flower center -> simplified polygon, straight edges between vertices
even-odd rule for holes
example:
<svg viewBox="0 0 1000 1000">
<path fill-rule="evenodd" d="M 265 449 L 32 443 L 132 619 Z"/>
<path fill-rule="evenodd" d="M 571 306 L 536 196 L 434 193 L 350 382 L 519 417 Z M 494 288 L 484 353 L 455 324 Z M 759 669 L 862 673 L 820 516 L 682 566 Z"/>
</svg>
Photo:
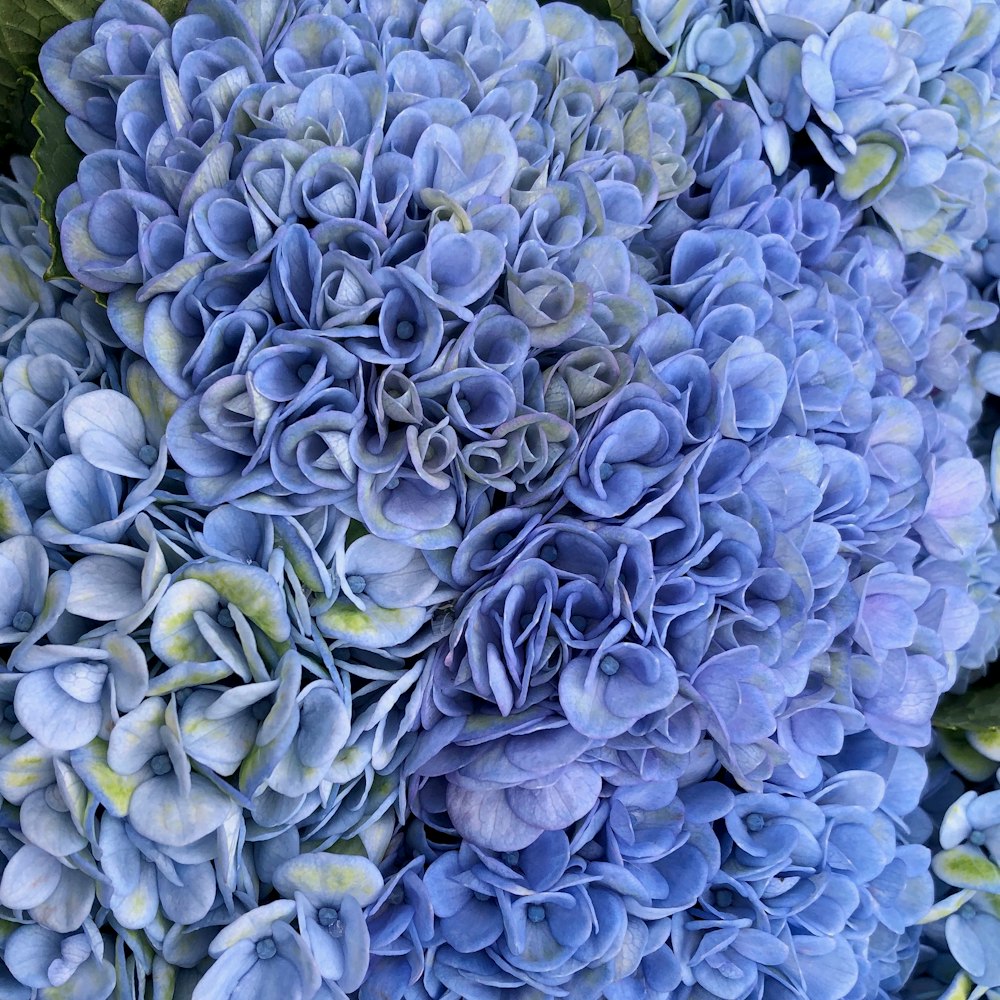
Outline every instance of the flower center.
<svg viewBox="0 0 1000 1000">
<path fill-rule="evenodd" d="M 487 894 L 480 891 L 473 891 L 473 895 L 476 900 L 483 902 L 490 900 L 491 897 Z"/>
<path fill-rule="evenodd" d="M 603 673 L 608 676 L 613 676 L 618 672 L 620 665 L 617 659 L 610 655 L 605 655 L 600 662 L 600 668 Z"/>
<path fill-rule="evenodd" d="M 982 830 L 977 829 L 972 832 L 969 839 L 972 844 L 978 846 L 982 846 L 985 842 L 986 838 Z"/>
<path fill-rule="evenodd" d="M 223 628 L 232 628 L 234 624 L 234 619 L 228 607 L 223 607 L 216 616 L 216 620 L 219 626 Z"/>
<path fill-rule="evenodd" d="M 34 617 L 29 611 L 20 610 L 14 616 L 12 622 L 14 629 L 21 632 L 26 632 L 31 629 L 35 621 Z"/>
<path fill-rule="evenodd" d="M 367 582 L 364 576 L 357 574 L 352 574 L 347 577 L 346 582 L 351 591 L 356 595 L 362 594 L 366 588 Z"/>
<path fill-rule="evenodd" d="M 972 248 L 979 252 L 985 251 L 988 248 L 990 240 L 984 236 L 975 241 Z"/>
<path fill-rule="evenodd" d="M 541 558 L 547 562 L 552 562 L 558 557 L 558 551 L 555 545 L 551 543 L 544 544 L 540 551 Z"/>
<path fill-rule="evenodd" d="M 534 923 L 542 922 L 545 918 L 545 910 L 543 906 L 538 904 L 533 904 L 528 906 L 527 911 L 528 920 Z"/>
<path fill-rule="evenodd" d="M 723 888 L 716 891 L 714 900 L 716 908 L 724 909 L 730 906 L 733 902 L 734 898 L 732 892 L 728 889 Z"/>
<path fill-rule="evenodd" d="M 756 813 L 750 813 L 746 819 L 746 826 L 749 831 L 753 833 L 761 831 L 765 824 L 764 817 Z"/>
<path fill-rule="evenodd" d="M 317 921 L 323 927 L 329 927 L 333 925 L 339 917 L 338 911 L 334 908 L 330 907 L 321 907 L 317 914 Z"/>
<path fill-rule="evenodd" d="M 159 454 L 158 449 L 149 444 L 145 444 L 139 449 L 138 456 L 139 460 L 145 465 L 150 466 L 156 462 Z"/>
<path fill-rule="evenodd" d="M 510 851 L 502 854 L 501 857 L 505 864 L 512 867 L 519 862 L 519 851 Z"/>
<path fill-rule="evenodd" d="M 697 65 L 696 72 L 703 76 L 708 76 L 711 70 L 711 66 L 707 62 L 702 62 Z"/>
<path fill-rule="evenodd" d="M 314 371 L 314 367 L 304 362 L 297 370 L 297 376 L 304 384 L 308 383 Z"/>
<path fill-rule="evenodd" d="M 613 466 L 607 462 L 601 464 L 599 471 L 599 476 L 602 481 L 611 477 L 614 472 Z"/>
<path fill-rule="evenodd" d="M 404 341 L 409 341 L 414 337 L 415 329 L 413 323 L 407 320 L 403 320 L 398 323 L 395 330 L 397 339 Z"/>
<path fill-rule="evenodd" d="M 278 951 L 272 937 L 268 937 L 257 942 L 255 948 L 258 958 L 262 960 L 268 960 L 274 957 Z"/>
<path fill-rule="evenodd" d="M 167 774 L 171 769 L 171 764 L 169 756 L 165 753 L 154 756 L 150 762 L 151 768 L 156 775 L 161 776 Z"/>
<path fill-rule="evenodd" d="M 463 396 L 464 397 L 459 397 L 458 403 L 459 407 L 464 414 L 468 414 L 471 410 L 472 406 L 469 400 Z"/>
<path fill-rule="evenodd" d="M 394 476 L 386 485 L 387 490 L 394 490 L 400 485 L 400 481 L 398 476 Z"/>
<path fill-rule="evenodd" d="M 768 106 L 768 112 L 772 118 L 777 119 L 783 115 L 785 109 L 783 102 L 775 100 Z"/>
</svg>

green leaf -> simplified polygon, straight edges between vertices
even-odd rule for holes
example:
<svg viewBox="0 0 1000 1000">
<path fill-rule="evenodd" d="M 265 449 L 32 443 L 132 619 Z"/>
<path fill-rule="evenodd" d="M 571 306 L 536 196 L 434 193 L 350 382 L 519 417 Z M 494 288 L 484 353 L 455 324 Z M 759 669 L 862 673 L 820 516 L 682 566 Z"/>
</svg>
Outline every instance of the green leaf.
<svg viewBox="0 0 1000 1000">
<path fill-rule="evenodd" d="M 661 66 L 661 58 L 646 38 L 642 30 L 640 22 L 633 12 L 632 0 L 608 0 L 611 17 L 622 26 L 633 45 L 635 50 L 634 60 L 637 68 L 649 73 L 655 73 Z"/>
<path fill-rule="evenodd" d="M 974 687 L 960 695 L 945 695 L 941 700 L 934 716 L 933 723 L 937 728 L 942 729 L 978 732 L 997 728 L 1000 724 L 1000 684 L 994 683 L 989 688 Z"/>
<path fill-rule="evenodd" d="M 43 43 L 68 23 L 93 17 L 102 0 L 0 0 L 0 135 L 19 150 L 28 151 L 39 172 L 34 191 L 41 204 L 41 218 L 48 228 L 53 256 L 45 276 L 48 281 L 71 278 L 62 256 L 55 218 L 55 205 L 61 191 L 75 181 L 82 154 L 72 142 L 65 129 L 65 112 L 38 77 L 38 56 Z M 170 23 L 184 13 L 188 0 L 147 0 Z"/>
<path fill-rule="evenodd" d="M 354 542 L 365 536 L 369 533 L 365 525 L 361 522 L 352 520 L 349 524 L 345 538 L 345 547 L 349 547 Z"/>
<path fill-rule="evenodd" d="M 170 24 L 183 15 L 186 9 L 188 0 L 145 0 L 149 4 L 161 14 Z"/>
<path fill-rule="evenodd" d="M 602 19 L 615 21 L 622 27 L 634 47 L 633 61 L 635 68 L 651 74 L 656 72 L 663 64 L 662 58 L 644 36 L 640 23 L 632 9 L 632 0 L 570 0 L 574 5 Z"/>
<path fill-rule="evenodd" d="M 31 120 L 38 137 L 31 155 L 38 171 L 34 192 L 40 203 L 40 215 L 48 230 L 53 257 L 45 274 L 47 281 L 72 278 L 63 258 L 55 214 L 56 202 L 63 189 L 75 182 L 82 154 L 67 135 L 65 127 L 66 114 L 40 80 L 32 74 L 34 82 L 30 93 L 38 104 Z"/>
<path fill-rule="evenodd" d="M 30 81 L 26 76 L 37 72 L 39 52 L 43 43 L 68 23 L 92 17 L 100 6 L 102 0 L 1 0 L 0 5 L 0 141 L 12 144 L 18 151 L 29 152 L 34 142 L 30 122 L 33 106 L 29 97 Z M 185 13 L 187 0 L 146 0 L 170 23 Z"/>
<path fill-rule="evenodd" d="M 100 5 L 100 0 L 4 0 L 0 5 L 0 113 L 0 129 L 5 140 L 26 151 L 30 150 L 32 143 L 30 121 L 32 106 L 29 95 L 30 82 L 25 74 L 37 72 L 38 54 L 42 44 L 58 30 L 70 22 L 90 17 Z"/>
</svg>

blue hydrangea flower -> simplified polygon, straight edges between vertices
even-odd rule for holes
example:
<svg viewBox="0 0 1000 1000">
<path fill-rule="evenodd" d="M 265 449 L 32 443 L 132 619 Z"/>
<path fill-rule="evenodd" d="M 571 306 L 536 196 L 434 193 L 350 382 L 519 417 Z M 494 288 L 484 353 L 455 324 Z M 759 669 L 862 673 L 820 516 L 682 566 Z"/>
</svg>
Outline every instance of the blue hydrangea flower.
<svg viewBox="0 0 1000 1000">
<path fill-rule="evenodd" d="M 570 994 L 601 1000 L 844 1000 L 896 996 L 929 947 L 946 948 L 977 983 L 993 983 L 994 800 L 941 782 L 942 805 L 920 804 L 934 704 L 949 686 L 967 684 L 998 638 L 995 506 L 974 435 L 990 373 L 970 374 L 995 321 L 996 4 L 637 1 L 635 15 L 665 64 L 651 78 L 625 68 L 634 51 L 622 28 L 568 4 L 513 0 L 195 1 L 171 25 L 140 0 L 108 0 L 93 18 L 64 28 L 45 44 L 39 66 L 85 159 L 56 206 L 65 259 L 78 282 L 44 282 L 48 256 L 26 165 L 0 191 L 0 562 L 7 606 L 0 607 L 0 769 L 3 992 L 18 997 L 172 994 L 200 1000 L 286 992 L 303 1000 L 490 1000 Z M 937 821 L 944 836 L 933 872 L 959 890 L 922 952 L 917 927 L 933 897 L 928 839 Z M 1000 751 L 974 736 L 962 765 L 984 782 Z"/>
</svg>

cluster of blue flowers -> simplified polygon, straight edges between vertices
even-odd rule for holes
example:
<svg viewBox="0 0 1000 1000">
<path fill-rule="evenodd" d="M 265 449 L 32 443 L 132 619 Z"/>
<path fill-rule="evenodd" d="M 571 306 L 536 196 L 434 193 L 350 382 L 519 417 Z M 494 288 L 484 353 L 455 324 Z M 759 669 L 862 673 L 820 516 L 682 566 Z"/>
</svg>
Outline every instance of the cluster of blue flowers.
<svg viewBox="0 0 1000 1000">
<path fill-rule="evenodd" d="M 805 142 L 833 176 L 839 197 L 861 209 L 871 208 L 895 235 L 902 250 L 968 268 L 972 251 L 983 258 L 975 264 L 996 278 L 1000 272 L 1000 200 L 1000 109 L 996 97 L 995 61 L 1000 35 L 1000 7 L 992 0 L 736 0 L 632 0 L 649 41 L 668 59 L 668 72 L 693 81 L 719 98 L 740 97 L 757 115 L 768 160 L 778 176 L 810 155 L 800 148 Z"/>
<path fill-rule="evenodd" d="M 975 791 L 957 799 L 941 820 L 944 854 L 934 863 L 962 891 L 932 911 L 931 801 L 961 794 L 939 757 L 927 761 L 931 716 L 941 693 L 969 681 L 994 653 L 1000 636 L 995 501 L 975 437 L 996 368 L 972 336 L 996 323 L 1000 271 L 1000 11 L 994 1 L 657 0 L 636 5 L 665 68 L 650 78 L 626 69 L 633 46 L 618 26 L 560 2 L 534 0 L 194 0 L 172 26 L 142 0 L 106 0 L 95 17 L 61 29 L 42 49 L 44 79 L 84 156 L 77 180 L 60 195 L 61 252 L 76 282 L 44 282 L 49 253 L 24 161 L 0 192 L 0 996 L 9 1000 L 881 1000 L 943 980 L 927 956 L 946 950 L 981 984 L 999 987 L 1000 806 Z M 993 866 L 994 881 L 961 882 L 962 860 Z"/>
<path fill-rule="evenodd" d="M 997 765 L 1000 755 L 996 731 L 979 734 L 939 733 L 939 753 L 931 761 L 931 779 L 924 796 L 925 823 L 934 825 L 933 847 L 940 847 L 933 859 L 933 870 L 939 889 L 939 900 L 922 920 L 927 926 L 918 968 L 906 995 L 909 1000 L 967 1000 L 970 994 L 994 999 L 1000 986 L 1000 961 L 996 950 L 1000 935 L 1000 911 L 996 906 L 1000 887 L 1000 792 L 997 788 Z"/>
</svg>

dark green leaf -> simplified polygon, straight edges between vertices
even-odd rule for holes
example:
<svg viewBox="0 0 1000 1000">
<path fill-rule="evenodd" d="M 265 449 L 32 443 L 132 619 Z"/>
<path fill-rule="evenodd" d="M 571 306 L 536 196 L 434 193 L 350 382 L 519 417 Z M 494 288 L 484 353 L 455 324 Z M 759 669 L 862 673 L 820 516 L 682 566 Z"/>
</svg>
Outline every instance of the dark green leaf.
<svg viewBox="0 0 1000 1000">
<path fill-rule="evenodd" d="M 345 541 L 345 546 L 348 546 L 357 540 L 370 534 L 364 524 L 358 521 L 351 521 L 347 530 Z"/>
<path fill-rule="evenodd" d="M 71 22 L 92 17 L 101 4 L 101 0 L 0 0 L 0 141 L 21 152 L 30 152 L 34 141 L 30 120 L 33 106 L 29 94 L 31 83 L 27 75 L 37 73 L 39 52 L 43 43 L 62 27 Z M 146 0 L 169 21 L 175 20 L 185 11 L 187 0 Z"/>
<path fill-rule="evenodd" d="M 167 21 L 171 23 L 179 18 L 184 12 L 187 6 L 188 0 L 146 0 L 147 3 L 158 11 Z"/>
<path fill-rule="evenodd" d="M 55 204 L 63 189 L 75 182 L 82 155 L 65 131 L 65 112 L 36 76 L 30 93 L 38 104 L 31 120 L 38 137 L 32 152 L 32 159 L 38 170 L 34 191 L 41 204 L 41 218 L 48 228 L 53 256 L 45 276 L 49 281 L 71 277 L 62 256 L 58 231 L 55 219 Z"/>
<path fill-rule="evenodd" d="M 71 278 L 62 256 L 55 218 L 55 206 L 60 193 L 75 181 L 82 155 L 70 139 L 65 128 L 66 113 L 37 76 L 38 53 L 43 42 L 66 23 L 90 17 L 99 8 L 101 0 L 0 0 L 0 119 L 10 120 L 9 110 L 13 101 L 22 115 L 29 109 L 30 123 L 12 122 L 12 129 L 19 129 L 13 140 L 19 148 L 28 149 L 38 170 L 35 193 L 41 203 L 41 217 L 48 229 L 54 255 L 45 276 L 49 280 Z M 148 0 L 169 21 L 173 21 L 185 11 L 187 0 Z M 13 88 L 7 85 L 8 78 L 14 81 Z"/>
<path fill-rule="evenodd" d="M 933 720 L 935 726 L 942 729 L 978 732 L 1000 727 L 1000 684 L 985 688 L 973 688 L 961 695 L 945 695 L 939 704 Z"/>
<path fill-rule="evenodd" d="M 655 73 L 661 66 L 661 57 L 648 41 L 642 31 L 641 24 L 633 12 L 631 0 L 608 0 L 611 15 L 622 27 L 632 42 L 635 50 L 634 60 L 637 68 L 649 73 Z"/>
<path fill-rule="evenodd" d="M 31 150 L 30 118 L 32 106 L 29 95 L 30 82 L 26 77 L 27 72 L 37 72 L 38 53 L 43 42 L 68 22 L 90 17 L 100 4 L 100 0 L 0 0 L 0 128 L 4 133 L 4 139 L 22 150 Z"/>
</svg>

